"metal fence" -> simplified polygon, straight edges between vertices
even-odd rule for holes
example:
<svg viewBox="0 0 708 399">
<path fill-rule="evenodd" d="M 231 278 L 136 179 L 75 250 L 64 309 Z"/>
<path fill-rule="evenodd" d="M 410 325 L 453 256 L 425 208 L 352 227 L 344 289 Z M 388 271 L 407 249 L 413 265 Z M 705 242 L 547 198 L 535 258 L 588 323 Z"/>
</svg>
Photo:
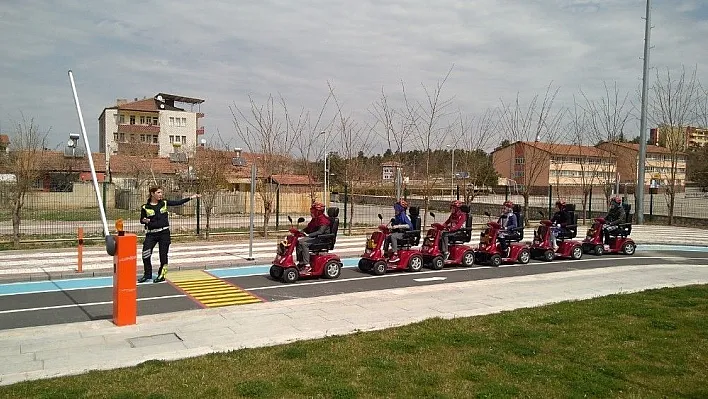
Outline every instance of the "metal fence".
<svg viewBox="0 0 708 399">
<path fill-rule="evenodd" d="M 46 241 L 76 241 L 78 229 L 82 229 L 87 240 L 102 238 L 103 231 L 93 186 L 76 184 L 72 193 L 40 193 L 29 197 L 22 211 L 19 231 L 21 242 Z M 379 224 L 379 213 L 386 222 L 393 216 L 394 195 L 347 195 L 336 193 L 331 195 L 329 205 L 339 207 L 341 233 L 362 233 Z M 250 227 L 250 194 L 243 192 L 222 193 L 216 200 L 208 221 L 209 235 L 229 235 L 247 233 Z M 144 195 L 109 188 L 102 191 L 110 227 L 118 218 L 123 220 L 126 231 L 143 235 L 143 227 L 139 222 L 139 207 L 145 200 Z M 193 200 L 182 206 L 170 208 L 170 226 L 175 236 L 203 236 L 207 230 L 207 216 L 203 200 Z M 278 192 L 268 225 L 270 231 L 289 228 L 288 215 L 294 220 L 301 216 L 309 220 L 309 206 L 311 199 L 308 193 L 286 192 Z M 502 203 L 508 199 L 520 204 L 524 203 L 523 197 L 502 187 L 497 187 L 478 194 L 471 203 L 475 222 L 484 222 L 483 212 L 498 214 Z M 677 218 L 692 219 L 698 225 L 708 225 L 708 198 L 701 193 L 678 193 L 675 200 L 674 214 Z M 422 209 L 427 224 L 433 220 L 428 213 L 435 212 L 437 221 L 445 220 L 449 211 L 449 200 L 459 198 L 464 200 L 463 194 L 445 188 L 445 194 L 440 190 L 429 199 L 428 209 Z M 651 221 L 655 215 L 660 223 L 668 213 L 668 197 L 663 194 L 646 195 L 645 220 Z M 546 195 L 530 196 L 528 220 L 540 220 L 539 211 L 547 212 L 559 196 L 546 186 Z M 7 248 L 13 239 L 12 211 L 6 206 L 0 208 L 0 246 Z M 585 216 L 589 218 L 607 212 L 607 198 L 601 193 L 596 192 L 588 197 Z M 255 204 L 254 228 L 259 236 L 263 230 L 264 218 L 262 202 L 257 195 Z M 412 206 L 425 207 L 424 195 L 407 191 L 404 195 Z M 575 204 L 581 218 L 583 196 L 577 194 L 560 196 L 567 202 Z M 166 198 L 177 199 L 190 193 L 166 192 Z M 630 204 L 634 204 L 634 196 L 630 194 L 625 197 Z M 542 187 L 535 192 L 544 192 Z"/>
</svg>

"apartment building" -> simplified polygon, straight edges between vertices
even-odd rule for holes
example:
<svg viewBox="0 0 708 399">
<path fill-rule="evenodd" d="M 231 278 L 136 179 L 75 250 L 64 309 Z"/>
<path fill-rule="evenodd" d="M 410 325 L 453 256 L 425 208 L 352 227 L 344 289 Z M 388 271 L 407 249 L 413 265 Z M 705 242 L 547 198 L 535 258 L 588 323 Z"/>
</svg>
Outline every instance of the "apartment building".
<svg viewBox="0 0 708 399">
<path fill-rule="evenodd" d="M 653 179 L 662 185 L 670 185 L 672 177 L 676 185 L 676 191 L 680 192 L 684 191 L 686 175 L 686 153 L 681 153 L 671 154 L 673 152 L 664 147 L 652 145 L 646 145 L 646 157 L 644 183 L 648 189 Z M 618 142 L 604 142 L 596 146 L 615 155 L 617 162 L 617 171 L 620 182 L 635 185 L 637 178 L 637 171 L 639 148 L 638 144 Z M 675 167 L 672 167 L 672 160 L 675 156 Z"/>
<path fill-rule="evenodd" d="M 205 100 L 195 98 L 159 93 L 152 98 L 136 99 L 130 103 L 124 99 L 118 99 L 115 106 L 104 108 L 99 118 L 99 142 L 100 152 L 106 153 L 106 162 L 109 162 L 110 156 L 117 154 L 168 157 L 172 154 L 182 154 L 188 156 L 196 151 L 198 136 L 204 134 L 204 128 L 200 126 L 200 119 L 205 116 L 200 111 L 200 106 Z M 181 108 L 174 105 L 179 103 L 188 104 L 190 109 Z M 184 158 L 179 156 L 172 158 Z"/>
<path fill-rule="evenodd" d="M 697 148 L 705 146 L 708 142 L 708 128 L 704 128 L 689 126 L 684 129 L 661 127 L 650 129 L 650 141 L 653 145 L 667 147 L 667 137 L 670 142 L 672 137 L 676 143 L 681 142 L 685 139 L 685 144 L 686 148 Z"/>
<path fill-rule="evenodd" d="M 598 186 L 615 180 L 616 161 L 613 154 L 602 149 L 590 146 L 536 142 L 524 142 L 518 141 L 508 146 L 495 150 L 492 154 L 494 168 L 502 178 L 506 178 L 510 185 L 540 187 L 545 187 L 552 185 L 565 188 L 568 193 L 580 192 L 583 186 L 592 185 Z"/>
</svg>

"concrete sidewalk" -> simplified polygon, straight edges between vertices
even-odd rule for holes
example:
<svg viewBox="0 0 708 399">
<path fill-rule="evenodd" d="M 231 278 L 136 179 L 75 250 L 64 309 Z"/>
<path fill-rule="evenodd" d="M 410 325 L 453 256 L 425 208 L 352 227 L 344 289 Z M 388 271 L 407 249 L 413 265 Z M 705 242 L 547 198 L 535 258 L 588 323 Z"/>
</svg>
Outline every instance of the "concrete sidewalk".
<svg viewBox="0 0 708 399">
<path fill-rule="evenodd" d="M 449 318 L 474 316 L 568 300 L 586 299 L 610 294 L 634 292 L 652 288 L 671 287 L 708 283 L 708 265 L 688 265 L 667 264 L 647 266 L 626 266 L 433 285 L 272 302 L 138 317 L 137 326 L 117 327 L 107 320 L 0 331 L 0 386 L 20 381 L 81 373 L 91 370 L 132 366 L 151 359 L 171 360 L 243 348 L 264 346 L 403 325 L 433 317 Z"/>
</svg>

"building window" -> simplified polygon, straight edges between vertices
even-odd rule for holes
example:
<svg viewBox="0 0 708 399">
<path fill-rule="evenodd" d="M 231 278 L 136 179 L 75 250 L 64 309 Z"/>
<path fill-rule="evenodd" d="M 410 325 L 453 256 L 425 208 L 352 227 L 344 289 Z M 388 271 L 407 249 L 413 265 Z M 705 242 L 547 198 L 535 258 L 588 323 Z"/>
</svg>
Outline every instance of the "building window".
<svg viewBox="0 0 708 399">
<path fill-rule="evenodd" d="M 175 136 L 175 141 L 176 143 L 180 143 L 180 136 Z"/>
<path fill-rule="evenodd" d="M 524 164 L 524 158 L 522 157 L 518 157 L 516 158 L 515 159 L 515 163 L 518 164 Z"/>
<path fill-rule="evenodd" d="M 152 124 L 157 126 L 158 124 L 159 126 L 159 118 L 157 117 L 153 117 L 152 120 Z"/>
<path fill-rule="evenodd" d="M 182 143 L 186 143 L 187 139 L 186 141 L 186 136 L 182 136 Z"/>
<path fill-rule="evenodd" d="M 130 115 L 130 124 L 133 125 L 135 124 L 136 119 L 135 115 Z"/>
<path fill-rule="evenodd" d="M 159 143 L 159 139 L 157 135 L 153 135 L 153 144 L 157 144 Z"/>
<path fill-rule="evenodd" d="M 186 127 L 186 118 L 181 118 L 181 125 L 182 127 Z"/>
<path fill-rule="evenodd" d="M 124 114 L 120 114 L 118 118 L 119 124 L 125 124 L 125 116 Z"/>
<path fill-rule="evenodd" d="M 145 124 L 145 116 L 140 116 L 140 124 L 143 125 Z"/>
<path fill-rule="evenodd" d="M 175 122 L 175 118 L 173 117 L 169 117 L 169 126 L 174 126 Z"/>
<path fill-rule="evenodd" d="M 172 135 L 169 136 L 169 141 L 170 143 L 174 143 L 174 136 Z"/>
<path fill-rule="evenodd" d="M 118 141 L 118 133 L 114 133 L 113 136 L 114 141 Z"/>
</svg>

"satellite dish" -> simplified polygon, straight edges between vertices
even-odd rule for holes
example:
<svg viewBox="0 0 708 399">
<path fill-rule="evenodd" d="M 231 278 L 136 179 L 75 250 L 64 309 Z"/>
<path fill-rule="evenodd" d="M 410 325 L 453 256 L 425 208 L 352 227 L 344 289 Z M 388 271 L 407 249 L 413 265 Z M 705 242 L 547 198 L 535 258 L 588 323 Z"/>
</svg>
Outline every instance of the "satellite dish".
<svg viewBox="0 0 708 399">
<path fill-rule="evenodd" d="M 202 138 L 200 141 L 201 144 L 204 145 L 205 145 L 207 141 L 205 140 L 207 139 Z"/>
<path fill-rule="evenodd" d="M 157 95 L 156 98 L 156 100 L 160 102 L 164 102 L 164 100 L 162 96 L 161 95 Z"/>
<path fill-rule="evenodd" d="M 164 109 L 165 107 L 165 105 L 164 104 L 160 104 L 159 107 L 160 109 Z"/>
</svg>

